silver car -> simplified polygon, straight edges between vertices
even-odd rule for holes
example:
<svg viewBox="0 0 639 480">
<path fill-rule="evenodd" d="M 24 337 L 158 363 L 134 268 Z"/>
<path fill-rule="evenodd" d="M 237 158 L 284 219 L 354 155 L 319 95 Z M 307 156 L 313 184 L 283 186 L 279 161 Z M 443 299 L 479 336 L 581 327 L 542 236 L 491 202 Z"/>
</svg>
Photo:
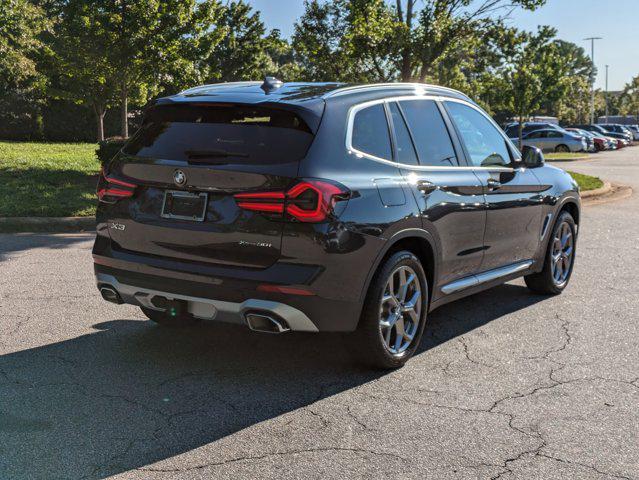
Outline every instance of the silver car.
<svg viewBox="0 0 639 480">
<path fill-rule="evenodd" d="M 586 151 L 588 147 L 586 141 L 582 136 L 574 135 L 566 131 L 555 129 L 542 129 L 531 132 L 522 138 L 523 147 L 527 145 L 536 147 L 545 152 L 575 152 Z M 519 139 L 510 139 L 517 145 Z"/>
<path fill-rule="evenodd" d="M 639 125 L 625 125 L 626 128 L 632 133 L 634 142 L 635 141 L 639 141 Z"/>
</svg>

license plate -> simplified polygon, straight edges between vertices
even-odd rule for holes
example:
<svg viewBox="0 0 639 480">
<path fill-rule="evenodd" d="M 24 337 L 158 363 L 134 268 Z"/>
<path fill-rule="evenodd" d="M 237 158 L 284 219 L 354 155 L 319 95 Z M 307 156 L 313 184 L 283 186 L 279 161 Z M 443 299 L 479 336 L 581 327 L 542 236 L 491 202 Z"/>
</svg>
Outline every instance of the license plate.
<svg viewBox="0 0 639 480">
<path fill-rule="evenodd" d="M 195 221 L 203 221 L 205 217 L 208 197 L 208 193 L 193 193 L 181 191 L 165 191 L 164 200 L 161 216 L 164 218 L 188 220 Z"/>
</svg>

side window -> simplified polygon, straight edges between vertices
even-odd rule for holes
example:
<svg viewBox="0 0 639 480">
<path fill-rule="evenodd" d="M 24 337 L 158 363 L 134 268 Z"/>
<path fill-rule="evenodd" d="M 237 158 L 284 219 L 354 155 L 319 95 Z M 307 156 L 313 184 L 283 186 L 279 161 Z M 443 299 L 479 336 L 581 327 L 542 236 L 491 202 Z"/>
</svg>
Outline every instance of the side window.
<svg viewBox="0 0 639 480">
<path fill-rule="evenodd" d="M 351 143 L 354 148 L 360 151 L 380 158 L 389 160 L 392 159 L 392 153 L 388 125 L 384 108 L 382 104 L 378 104 L 363 109 L 357 112 L 354 117 Z"/>
<path fill-rule="evenodd" d="M 561 138 L 563 135 L 559 132 L 549 132 L 551 131 L 547 132 L 547 137 L 550 138 Z"/>
<path fill-rule="evenodd" d="M 404 112 L 417 149 L 420 164 L 430 166 L 457 166 L 457 160 L 450 136 L 440 112 L 434 100 L 409 100 L 400 102 L 401 108 Z"/>
<path fill-rule="evenodd" d="M 531 133 L 525 138 L 533 139 L 542 137 L 543 132 L 537 131 Z"/>
<path fill-rule="evenodd" d="M 418 163 L 417 157 L 410 134 L 402 114 L 396 102 L 394 102 L 389 104 L 389 109 L 391 114 L 396 143 L 397 155 L 397 162 L 407 165 L 417 165 Z"/>
<path fill-rule="evenodd" d="M 507 166 L 511 164 L 510 152 L 505 139 L 495 126 L 480 112 L 464 104 L 455 102 L 446 102 L 447 107 L 459 131 L 473 166 Z"/>
</svg>

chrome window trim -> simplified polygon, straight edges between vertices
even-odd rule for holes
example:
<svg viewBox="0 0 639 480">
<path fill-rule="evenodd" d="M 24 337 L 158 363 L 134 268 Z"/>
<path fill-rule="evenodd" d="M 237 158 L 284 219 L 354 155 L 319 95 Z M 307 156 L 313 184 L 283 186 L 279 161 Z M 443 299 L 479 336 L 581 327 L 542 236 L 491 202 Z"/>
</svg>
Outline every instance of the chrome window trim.
<svg viewBox="0 0 639 480">
<path fill-rule="evenodd" d="M 425 171 L 446 171 L 453 170 L 457 171 L 462 170 L 504 172 L 513 172 L 515 169 L 511 167 L 503 167 L 459 166 L 442 166 L 410 165 L 379 157 L 356 149 L 352 144 L 352 136 L 355 117 L 358 112 L 366 108 L 379 104 L 385 104 L 402 101 L 432 100 L 441 102 L 448 101 L 454 101 L 468 106 L 476 110 L 490 121 L 491 123 L 508 143 L 512 147 L 512 143 L 490 116 L 489 116 L 478 107 L 469 102 L 464 100 L 426 94 L 428 95 L 402 95 L 367 101 L 354 105 L 350 107 L 347 116 L 347 123 L 345 147 L 348 153 L 354 155 L 359 158 L 364 158 L 381 163 L 399 168 L 410 170 Z"/>
</svg>

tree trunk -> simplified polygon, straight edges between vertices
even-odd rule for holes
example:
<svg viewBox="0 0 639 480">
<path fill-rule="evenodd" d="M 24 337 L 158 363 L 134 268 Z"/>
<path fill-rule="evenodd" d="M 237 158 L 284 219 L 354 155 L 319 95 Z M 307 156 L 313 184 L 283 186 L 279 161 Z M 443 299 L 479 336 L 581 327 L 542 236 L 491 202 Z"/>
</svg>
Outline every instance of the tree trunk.
<svg viewBox="0 0 639 480">
<path fill-rule="evenodd" d="M 403 49 L 402 54 L 401 75 L 402 81 L 407 82 L 412 80 L 412 54 L 410 46 Z M 399 18 L 401 22 L 405 22 L 409 35 L 413 34 L 412 33 L 413 7 L 416 0 L 408 0 L 405 20 L 401 8 L 401 0 L 397 0 L 397 6 Z"/>
<path fill-rule="evenodd" d="M 96 117 L 97 129 L 97 139 L 99 142 L 104 140 L 105 137 L 104 132 L 104 118 L 106 111 L 101 107 L 95 104 L 94 108 L 94 112 Z"/>
<path fill-rule="evenodd" d="M 519 114 L 518 138 L 518 147 L 521 153 L 523 145 L 523 115 Z"/>
<path fill-rule="evenodd" d="M 121 90 L 121 136 L 124 138 L 128 138 L 128 92 L 127 86 L 125 82 L 123 82 Z"/>
</svg>

